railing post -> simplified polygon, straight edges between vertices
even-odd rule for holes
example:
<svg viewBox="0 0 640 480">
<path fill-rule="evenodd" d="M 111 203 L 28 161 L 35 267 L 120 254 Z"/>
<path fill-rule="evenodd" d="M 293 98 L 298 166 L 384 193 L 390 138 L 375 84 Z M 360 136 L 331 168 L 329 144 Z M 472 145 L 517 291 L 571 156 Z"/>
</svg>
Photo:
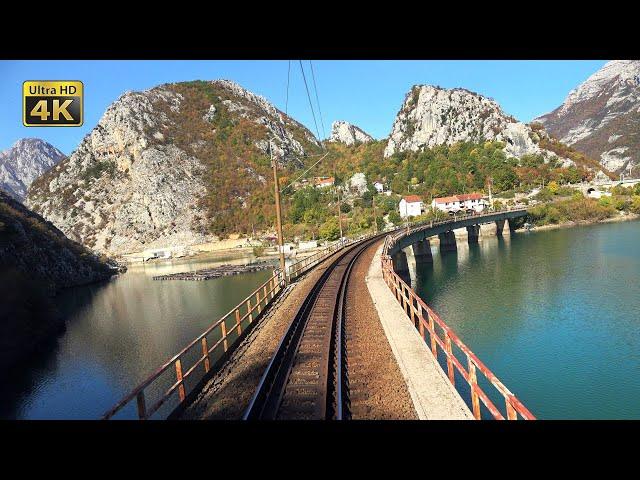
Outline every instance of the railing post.
<svg viewBox="0 0 640 480">
<path fill-rule="evenodd" d="M 447 355 L 447 364 L 448 376 L 451 383 L 455 386 L 455 381 L 454 368 L 452 360 L 452 347 L 451 340 L 449 336 L 447 331 L 445 329 L 445 343 Z"/>
<path fill-rule="evenodd" d="M 235 311 L 235 316 L 237 327 L 237 332 L 239 336 L 242 332 L 242 328 L 240 318 L 240 312 L 238 307 Z"/>
<path fill-rule="evenodd" d="M 422 307 L 419 301 L 417 301 L 417 327 L 421 336 L 424 341 L 425 337 L 424 330 L 424 324 L 423 326 L 424 319 L 422 309 Z"/>
<path fill-rule="evenodd" d="M 267 295 L 267 287 L 266 284 L 263 288 L 263 296 L 265 304 L 265 308 L 266 307 L 268 302 Z"/>
<path fill-rule="evenodd" d="M 510 420 L 517 420 L 517 412 L 513 406 L 511 404 L 508 397 L 505 396 L 505 400 L 507 413 L 507 419 Z"/>
<path fill-rule="evenodd" d="M 251 299 L 249 298 L 247 301 L 247 307 L 249 323 L 252 323 L 253 319 L 252 307 L 251 303 Z M 259 291 L 257 294 L 259 299 Z"/>
<path fill-rule="evenodd" d="M 431 347 L 433 356 L 437 359 L 437 344 L 436 340 L 434 336 L 437 335 L 435 328 L 435 323 L 433 318 L 428 312 L 429 323 L 430 329 L 430 333 Z"/>
<path fill-rule="evenodd" d="M 467 356 L 468 364 L 468 369 L 469 381 L 471 393 L 472 406 L 474 418 L 480 421 L 481 417 L 479 397 L 475 389 L 477 385 L 477 381 L 476 368 L 469 356 Z"/>
<path fill-rule="evenodd" d="M 205 373 L 208 373 L 210 369 L 210 361 L 207 342 L 206 337 L 203 337 L 201 342 L 202 346 L 202 350 L 204 358 L 204 365 Z"/>
<path fill-rule="evenodd" d="M 146 404 L 145 400 L 144 391 L 142 390 L 136 395 L 138 416 L 140 420 L 145 420 L 146 418 Z"/>
<path fill-rule="evenodd" d="M 184 401 L 186 396 L 183 381 L 183 376 L 181 364 L 181 360 L 177 359 L 175 363 L 176 377 L 179 384 L 178 387 L 180 402 Z"/>
<path fill-rule="evenodd" d="M 227 333 L 226 328 L 226 320 L 221 321 L 221 331 L 223 342 L 223 347 L 225 353 L 228 349 Z"/>
</svg>

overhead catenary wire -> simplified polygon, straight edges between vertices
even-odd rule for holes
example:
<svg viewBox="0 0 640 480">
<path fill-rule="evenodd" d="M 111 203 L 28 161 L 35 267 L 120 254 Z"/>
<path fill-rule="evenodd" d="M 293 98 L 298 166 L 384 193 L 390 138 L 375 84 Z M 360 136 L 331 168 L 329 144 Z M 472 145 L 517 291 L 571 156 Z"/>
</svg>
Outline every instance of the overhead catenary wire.
<svg viewBox="0 0 640 480">
<path fill-rule="evenodd" d="M 322 129 L 323 139 L 327 138 L 326 137 L 326 134 L 322 115 L 320 105 L 318 91 L 312 62 L 313 61 L 309 60 L 310 67 L 315 94 L 320 120 L 320 124 Z"/>
<path fill-rule="evenodd" d="M 330 152 L 326 152 L 321 158 L 308 168 L 299 176 L 291 182 L 286 186 L 280 190 L 281 193 L 285 191 L 288 188 L 295 183 L 301 178 L 302 178 L 313 168 L 325 158 L 329 153 Z"/>
<path fill-rule="evenodd" d="M 309 103 L 314 123 L 316 130 L 317 137 L 320 138 L 320 135 L 316 118 L 309 90 L 307 81 L 302 62 L 300 59 L 299 63 L 302 74 Z M 320 142 L 321 147 L 324 149 L 322 142 Z"/>
</svg>

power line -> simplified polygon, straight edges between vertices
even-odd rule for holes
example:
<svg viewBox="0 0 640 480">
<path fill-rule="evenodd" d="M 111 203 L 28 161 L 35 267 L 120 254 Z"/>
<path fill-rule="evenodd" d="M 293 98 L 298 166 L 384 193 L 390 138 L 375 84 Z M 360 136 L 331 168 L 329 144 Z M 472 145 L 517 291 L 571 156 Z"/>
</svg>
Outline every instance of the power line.
<svg viewBox="0 0 640 480">
<path fill-rule="evenodd" d="M 305 74 L 301 59 L 300 61 L 299 59 L 299 63 L 303 77 L 304 82 L 307 95 L 315 127 L 318 138 L 319 140 L 320 135 L 317 123 L 316 118 L 311 99 Z"/>
<path fill-rule="evenodd" d="M 280 192 L 284 192 L 284 191 L 295 183 L 300 179 L 305 176 L 308 172 L 324 159 L 329 153 L 330 152 L 326 152 L 321 158 L 308 168 L 300 175 L 286 186 L 280 190 Z"/>
<path fill-rule="evenodd" d="M 315 93 L 317 105 L 318 108 L 321 125 L 322 128 L 323 138 L 326 138 L 326 135 L 323 120 L 322 114 L 321 112 L 319 99 L 318 95 L 318 91 L 316 83 L 314 71 L 313 67 L 312 62 L 310 59 L 309 61 L 312 77 Z"/>
</svg>

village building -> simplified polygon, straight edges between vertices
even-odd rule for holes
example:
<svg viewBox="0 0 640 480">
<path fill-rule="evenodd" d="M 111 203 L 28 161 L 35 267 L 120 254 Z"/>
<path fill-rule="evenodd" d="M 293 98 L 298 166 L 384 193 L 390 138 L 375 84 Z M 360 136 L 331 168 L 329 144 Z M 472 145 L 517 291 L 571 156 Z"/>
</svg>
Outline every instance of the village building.
<svg viewBox="0 0 640 480">
<path fill-rule="evenodd" d="M 470 194 L 464 194 L 445 197 L 434 198 L 431 203 L 431 207 L 448 213 L 466 212 L 467 211 L 472 210 L 476 212 L 481 212 L 488 206 L 488 202 L 485 199 L 484 195 L 480 193 L 472 193 Z"/>
<path fill-rule="evenodd" d="M 422 214 L 423 208 L 423 202 L 420 196 L 414 195 L 403 196 L 400 201 L 399 206 L 399 212 L 401 217 L 404 218 L 411 216 L 418 216 Z"/>
<path fill-rule="evenodd" d="M 313 240 L 311 241 L 299 241 L 298 246 L 299 251 L 311 250 L 312 249 L 317 248 L 318 244 L 318 240 Z"/>
<path fill-rule="evenodd" d="M 324 188 L 328 187 L 333 186 L 335 181 L 334 177 L 316 177 L 314 180 L 315 187 L 318 188 Z"/>
<path fill-rule="evenodd" d="M 610 197 L 612 195 L 611 192 L 601 190 L 593 188 L 589 188 L 587 191 L 587 195 L 589 198 L 598 199 L 602 198 L 604 196 L 608 196 Z"/>
<path fill-rule="evenodd" d="M 380 194 L 384 192 L 384 184 L 379 181 L 375 181 L 373 184 L 374 187 L 377 192 L 378 193 Z"/>
</svg>

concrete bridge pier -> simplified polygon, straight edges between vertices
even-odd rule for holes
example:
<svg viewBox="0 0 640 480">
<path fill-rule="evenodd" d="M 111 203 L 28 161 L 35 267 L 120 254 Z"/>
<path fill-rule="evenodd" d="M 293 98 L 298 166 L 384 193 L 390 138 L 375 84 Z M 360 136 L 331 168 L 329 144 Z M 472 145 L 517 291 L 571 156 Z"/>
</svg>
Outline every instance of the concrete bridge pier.
<svg viewBox="0 0 640 480">
<path fill-rule="evenodd" d="M 471 244 L 478 243 L 478 239 L 480 234 L 480 225 L 471 225 L 473 226 L 468 226 L 466 227 L 468 236 L 468 243 Z"/>
<path fill-rule="evenodd" d="M 415 259 L 416 265 L 428 264 L 433 262 L 433 259 L 429 239 L 425 239 L 417 242 L 412 245 L 413 254 Z"/>
<path fill-rule="evenodd" d="M 496 234 L 499 236 L 506 236 L 510 235 L 511 231 L 511 225 L 510 221 L 507 219 L 505 220 L 496 220 Z"/>
<path fill-rule="evenodd" d="M 450 231 L 439 234 L 440 246 L 440 252 L 455 251 L 457 250 L 457 247 L 455 235 L 453 231 Z"/>
<path fill-rule="evenodd" d="M 394 270 L 397 274 L 401 276 L 409 274 L 409 268 L 406 254 L 402 249 L 392 256 L 392 261 Z"/>
</svg>

